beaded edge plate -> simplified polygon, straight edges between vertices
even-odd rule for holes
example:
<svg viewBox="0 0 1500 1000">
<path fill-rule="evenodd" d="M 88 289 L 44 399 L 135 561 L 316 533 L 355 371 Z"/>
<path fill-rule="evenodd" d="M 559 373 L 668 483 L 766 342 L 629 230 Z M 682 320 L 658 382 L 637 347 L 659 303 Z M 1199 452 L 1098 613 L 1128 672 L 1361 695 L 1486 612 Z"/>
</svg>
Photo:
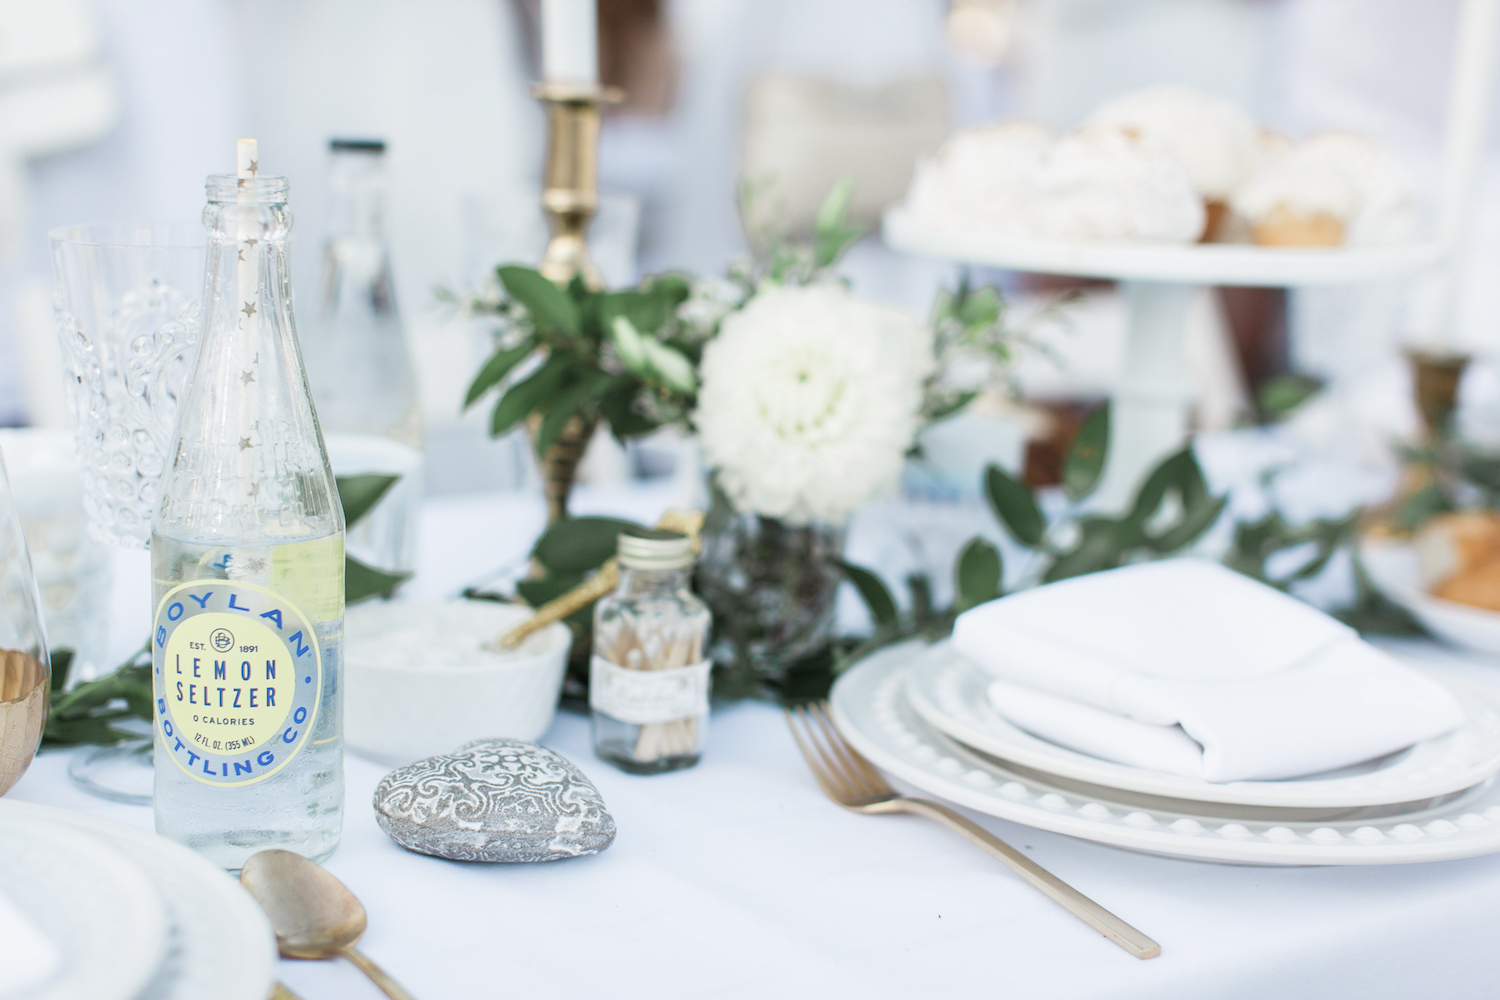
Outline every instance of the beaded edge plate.
<svg viewBox="0 0 1500 1000">
<path fill-rule="evenodd" d="M 1479 696 L 1468 690 L 1456 690 L 1466 718 L 1460 729 L 1382 758 L 1374 767 L 1294 780 L 1218 783 L 1111 762 L 1059 746 L 1016 727 L 994 709 L 988 699 L 989 676 L 961 656 L 945 640 L 923 651 L 910 666 L 908 696 L 914 709 L 929 725 L 963 744 L 1015 764 L 1052 775 L 1128 791 L 1191 801 L 1282 808 L 1337 808 L 1371 806 L 1424 800 L 1469 788 L 1500 771 L 1500 714 Z M 1451 688 L 1447 679 L 1433 677 Z"/>
<path fill-rule="evenodd" d="M 124 852 L 103 840 L 7 805 L 0 812 L 0 888 L 58 950 L 58 964 L 47 981 L 21 995 L 38 1000 L 135 1000 L 155 977 L 167 956 L 169 924 L 164 900 L 147 873 Z"/>
<path fill-rule="evenodd" d="M 1108 845 L 1181 859 L 1264 865 L 1350 865 L 1409 863 L 1473 857 L 1500 851 L 1500 784 L 1492 778 L 1435 806 L 1427 803 L 1377 819 L 1306 821 L 1234 819 L 1211 815 L 1212 803 L 1195 813 L 1133 804 L 1129 792 L 1108 797 L 1086 795 L 986 762 L 925 723 L 905 697 L 907 671 L 923 648 L 908 644 L 874 654 L 839 678 L 830 696 L 835 723 L 848 741 L 882 771 L 921 791 L 999 818 Z"/>
</svg>

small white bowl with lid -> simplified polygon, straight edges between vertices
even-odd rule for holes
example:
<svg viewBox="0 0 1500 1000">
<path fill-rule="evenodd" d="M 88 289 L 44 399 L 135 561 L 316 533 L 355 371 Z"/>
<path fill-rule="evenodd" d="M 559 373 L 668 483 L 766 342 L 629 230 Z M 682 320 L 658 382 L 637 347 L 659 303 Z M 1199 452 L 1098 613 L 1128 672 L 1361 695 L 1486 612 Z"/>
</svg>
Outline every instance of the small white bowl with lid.
<svg viewBox="0 0 1500 1000">
<path fill-rule="evenodd" d="M 490 738 L 539 739 L 552 724 L 567 664 L 572 635 L 563 623 L 553 623 L 533 634 L 513 650 L 494 652 L 496 638 L 532 616 L 531 608 L 487 601 L 458 600 L 444 603 L 371 601 L 347 609 L 345 621 L 345 740 L 350 751 L 385 764 L 399 765 L 453 750 L 472 740 Z"/>
</svg>

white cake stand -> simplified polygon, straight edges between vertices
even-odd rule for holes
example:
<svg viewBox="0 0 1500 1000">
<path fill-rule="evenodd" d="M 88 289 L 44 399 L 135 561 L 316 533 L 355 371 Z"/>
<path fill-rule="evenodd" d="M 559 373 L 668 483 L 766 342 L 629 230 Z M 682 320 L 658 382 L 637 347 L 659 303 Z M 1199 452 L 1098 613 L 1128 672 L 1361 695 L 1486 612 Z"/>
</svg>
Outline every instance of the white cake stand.
<svg viewBox="0 0 1500 1000">
<path fill-rule="evenodd" d="M 1436 241 L 1388 247 L 1320 249 L 1287 249 L 1234 245 L 1069 244 L 1008 239 L 980 232 L 932 229 L 899 204 L 886 212 L 883 223 L 884 241 L 895 250 L 915 255 L 1009 270 L 1116 280 L 1123 283 L 1130 311 L 1123 370 L 1112 396 L 1109 458 L 1093 505 L 1102 510 L 1119 510 L 1128 502 L 1143 475 L 1163 457 L 1180 447 L 1187 434 L 1188 407 L 1192 392 L 1187 364 L 1185 328 L 1188 306 L 1199 287 L 1215 285 L 1271 287 L 1345 286 L 1404 279 L 1435 269 L 1445 260 L 1444 246 Z"/>
<path fill-rule="evenodd" d="M 1493 55 L 1500 26 L 1500 0 L 1461 0 L 1454 44 L 1436 238 L 1431 242 L 1392 247 L 1313 249 L 1274 249 L 1235 245 L 1082 245 L 1010 240 L 980 233 L 928 228 L 899 204 L 885 213 L 883 231 L 886 244 L 899 251 L 951 261 L 1021 271 L 1116 280 L 1124 284 L 1129 304 L 1129 326 L 1124 369 L 1113 396 L 1109 462 L 1093 504 L 1102 509 L 1119 509 L 1127 502 L 1143 473 L 1184 441 L 1189 393 L 1184 331 L 1187 306 L 1198 287 L 1216 285 L 1272 287 L 1345 286 L 1404 279 L 1445 267 L 1448 271 L 1440 314 L 1423 336 L 1428 350 L 1451 351 L 1453 312 L 1460 278 L 1451 262 L 1463 256 L 1474 221 L 1473 196 L 1484 146 L 1497 62 Z"/>
</svg>

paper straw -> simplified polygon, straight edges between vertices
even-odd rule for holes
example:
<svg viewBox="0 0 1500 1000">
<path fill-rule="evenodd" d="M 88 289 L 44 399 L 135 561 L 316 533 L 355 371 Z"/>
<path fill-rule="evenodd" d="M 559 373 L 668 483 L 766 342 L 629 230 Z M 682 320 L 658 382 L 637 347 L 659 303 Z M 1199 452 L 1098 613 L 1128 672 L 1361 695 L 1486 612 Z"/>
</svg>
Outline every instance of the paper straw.
<svg viewBox="0 0 1500 1000">
<path fill-rule="evenodd" d="M 256 393 L 250 389 L 252 383 L 258 382 L 259 353 L 255 346 L 259 341 L 257 334 L 261 320 L 258 276 L 258 197 L 255 182 L 258 172 L 258 140 L 242 138 L 237 141 L 237 226 L 236 231 L 238 300 L 238 335 L 235 339 L 233 352 L 240 382 L 238 416 L 238 476 L 246 485 L 247 494 L 253 498 L 258 492 L 258 484 L 249 482 L 254 474 L 252 445 L 256 443 L 259 433 L 255 402 Z"/>
</svg>

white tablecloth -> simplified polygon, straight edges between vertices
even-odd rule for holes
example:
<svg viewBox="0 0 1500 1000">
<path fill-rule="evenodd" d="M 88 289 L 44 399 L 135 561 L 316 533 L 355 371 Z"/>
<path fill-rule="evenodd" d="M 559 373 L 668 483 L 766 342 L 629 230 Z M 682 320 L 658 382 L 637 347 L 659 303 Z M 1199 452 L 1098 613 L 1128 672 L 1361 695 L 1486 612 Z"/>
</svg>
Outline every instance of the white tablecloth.
<svg viewBox="0 0 1500 1000">
<path fill-rule="evenodd" d="M 601 856 L 538 865 L 492 866 L 448 862 L 405 852 L 377 829 L 369 802 L 384 768 L 350 755 L 344 841 L 327 866 L 363 900 L 371 920 L 362 948 L 422 1000 L 457 998 L 904 998 L 1125 998 L 1490 997 L 1500 994 L 1500 856 L 1424 865 L 1359 868 L 1251 868 L 1178 861 L 1135 854 L 980 816 L 979 821 L 1161 942 L 1163 956 L 1145 963 L 1131 958 L 976 849 L 927 820 L 848 814 L 822 798 L 773 706 L 741 703 L 715 712 L 703 763 L 686 772 L 646 777 L 624 775 L 592 757 L 585 718 L 562 713 L 544 742 L 576 762 L 597 784 L 619 825 L 618 840 Z M 449 594 L 524 549 L 543 518 L 539 504 L 515 498 L 434 501 L 427 508 L 419 596 Z M 110 804 L 79 792 L 64 775 L 70 750 L 41 756 L 10 796 L 108 816 L 149 829 L 150 809 Z M 281 978 L 307 1000 L 376 998 L 379 994 L 347 963 L 282 962 Z M 132 554 L 121 561 L 116 623 L 145 622 L 145 571 Z M 1500 667 L 1430 649 L 1475 682 L 1500 690 Z M 627 497 L 595 497 L 591 504 L 650 518 L 662 498 L 637 492 Z"/>
</svg>

